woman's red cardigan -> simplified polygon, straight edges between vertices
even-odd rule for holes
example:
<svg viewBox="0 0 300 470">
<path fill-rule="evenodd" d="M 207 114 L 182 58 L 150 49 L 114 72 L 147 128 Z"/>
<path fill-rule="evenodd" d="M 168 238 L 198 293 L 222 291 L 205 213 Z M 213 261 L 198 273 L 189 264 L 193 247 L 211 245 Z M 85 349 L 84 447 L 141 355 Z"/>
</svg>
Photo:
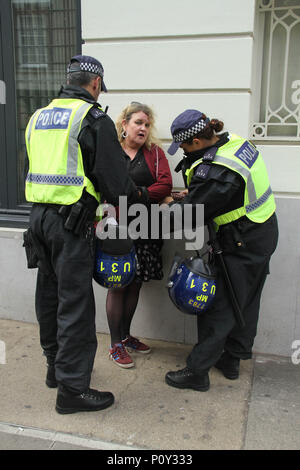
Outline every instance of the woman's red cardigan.
<svg viewBox="0 0 300 470">
<path fill-rule="evenodd" d="M 173 183 L 168 161 L 163 150 L 159 146 L 152 144 L 150 151 L 144 145 L 142 149 L 145 159 L 151 173 L 155 181 L 155 182 L 147 188 L 150 200 L 154 202 L 159 202 L 171 193 Z"/>
</svg>

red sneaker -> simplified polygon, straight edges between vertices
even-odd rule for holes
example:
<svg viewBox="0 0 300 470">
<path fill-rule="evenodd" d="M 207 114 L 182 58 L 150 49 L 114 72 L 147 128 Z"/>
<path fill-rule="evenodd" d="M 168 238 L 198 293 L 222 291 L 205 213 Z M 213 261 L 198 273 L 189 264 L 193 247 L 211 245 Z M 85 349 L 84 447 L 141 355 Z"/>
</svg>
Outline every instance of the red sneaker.
<svg viewBox="0 0 300 470">
<path fill-rule="evenodd" d="M 145 344 L 141 342 L 136 338 L 131 336 L 127 336 L 126 339 L 122 340 L 122 343 L 129 352 L 136 352 L 144 354 L 147 354 L 151 352 L 151 351 L 150 347 Z"/>
<path fill-rule="evenodd" d="M 118 365 L 123 368 L 130 368 L 134 366 L 134 363 L 131 358 L 127 351 L 122 343 L 115 343 L 109 350 L 109 355 L 112 360 Z"/>
</svg>

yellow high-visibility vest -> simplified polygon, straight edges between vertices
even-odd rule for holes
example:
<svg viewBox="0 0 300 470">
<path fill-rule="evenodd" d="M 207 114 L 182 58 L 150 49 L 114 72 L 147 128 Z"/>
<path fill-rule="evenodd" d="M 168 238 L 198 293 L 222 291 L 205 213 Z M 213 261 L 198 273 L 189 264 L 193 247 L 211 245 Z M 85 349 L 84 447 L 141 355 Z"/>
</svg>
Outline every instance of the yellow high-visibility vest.
<svg viewBox="0 0 300 470">
<path fill-rule="evenodd" d="M 47 107 L 37 110 L 31 118 L 27 126 L 25 134 L 27 151 L 29 162 L 29 170 L 26 180 L 25 192 L 26 200 L 32 202 L 68 205 L 75 203 L 80 199 L 84 188 L 100 203 L 100 195 L 95 189 L 92 183 L 87 177 L 84 172 L 82 153 L 77 139 L 81 129 L 83 119 L 93 105 L 79 99 L 54 99 Z"/>
<path fill-rule="evenodd" d="M 263 223 L 275 212 L 276 206 L 274 196 L 270 184 L 265 164 L 261 155 L 255 146 L 248 141 L 234 134 L 231 133 L 229 141 L 218 149 L 214 158 L 211 164 L 224 166 L 237 173 L 242 177 L 245 182 L 244 201 L 244 206 L 216 217 L 214 221 L 218 226 L 232 222 L 244 216 L 257 223 Z M 188 186 L 189 186 L 196 167 L 203 162 L 202 158 L 195 162 L 186 172 Z"/>
</svg>

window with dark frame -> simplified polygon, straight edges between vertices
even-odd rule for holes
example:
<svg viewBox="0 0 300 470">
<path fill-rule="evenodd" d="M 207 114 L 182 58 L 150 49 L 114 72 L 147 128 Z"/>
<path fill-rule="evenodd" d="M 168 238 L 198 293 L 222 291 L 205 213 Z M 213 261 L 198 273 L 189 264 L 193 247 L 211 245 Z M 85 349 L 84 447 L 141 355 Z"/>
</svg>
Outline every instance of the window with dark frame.
<svg viewBox="0 0 300 470">
<path fill-rule="evenodd" d="M 25 200 L 24 187 L 24 164 L 26 155 L 25 138 L 25 130 L 30 117 L 36 109 L 46 106 L 53 98 L 57 97 L 59 91 L 66 78 L 66 66 L 71 56 L 81 53 L 81 23 L 80 0 L 11 0 L 4 2 L 0 2 L 0 25 L 5 25 L 0 31 L 0 81 L 6 84 L 7 92 L 6 108 L 4 114 L 4 106 L 0 105 L 0 121 L 4 126 L 0 132 L 1 145 L 0 158 L 1 177 L 0 204 L 0 226 L 24 226 L 28 218 L 30 206 Z"/>
</svg>

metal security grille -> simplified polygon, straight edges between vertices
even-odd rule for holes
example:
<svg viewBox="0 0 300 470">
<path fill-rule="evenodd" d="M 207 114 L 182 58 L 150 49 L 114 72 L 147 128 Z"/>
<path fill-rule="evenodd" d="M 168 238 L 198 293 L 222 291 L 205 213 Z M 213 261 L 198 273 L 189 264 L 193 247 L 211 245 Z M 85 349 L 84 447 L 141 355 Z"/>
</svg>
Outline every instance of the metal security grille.
<svg viewBox="0 0 300 470">
<path fill-rule="evenodd" d="M 70 58 L 78 52 L 78 0 L 11 0 L 14 35 L 16 98 L 16 112 L 18 133 L 17 137 L 18 155 L 18 203 L 22 204 L 25 200 L 24 193 L 24 175 L 25 141 L 24 132 L 30 117 L 36 109 L 46 106 L 50 100 L 56 97 L 61 86 L 65 82 L 66 72 L 66 67 Z"/>
<path fill-rule="evenodd" d="M 251 129 L 251 138 L 263 140 L 286 140 L 291 141 L 300 140 L 300 66 L 299 55 L 300 33 L 300 0 L 259 0 L 258 5 L 258 44 L 263 45 L 257 53 L 258 64 L 257 68 L 256 99 L 256 114 Z"/>
<path fill-rule="evenodd" d="M 25 14 L 16 16 L 17 24 L 16 30 L 17 32 L 17 43 L 21 45 L 17 49 L 17 63 L 23 67 L 28 67 L 30 68 L 46 66 L 48 62 L 47 45 L 47 23 L 46 25 L 47 16 L 35 14 L 29 15 Z"/>
</svg>

